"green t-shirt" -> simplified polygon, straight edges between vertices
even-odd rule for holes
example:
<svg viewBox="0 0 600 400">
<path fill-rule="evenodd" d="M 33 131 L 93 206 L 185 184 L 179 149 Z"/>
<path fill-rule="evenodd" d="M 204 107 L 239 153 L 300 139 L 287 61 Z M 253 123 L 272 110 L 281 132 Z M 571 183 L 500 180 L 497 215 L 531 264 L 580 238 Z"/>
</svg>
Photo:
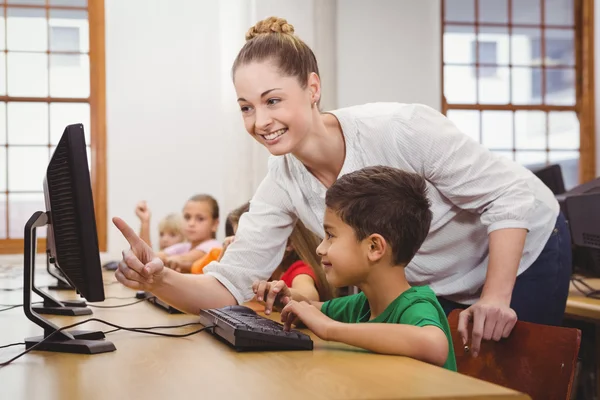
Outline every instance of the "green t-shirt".
<svg viewBox="0 0 600 400">
<path fill-rule="evenodd" d="M 321 311 L 330 318 L 345 323 L 358 323 L 362 322 L 381 323 L 392 323 L 410 325 L 421 327 L 431 325 L 436 326 L 442 330 L 447 337 L 449 349 L 448 357 L 443 367 L 453 371 L 457 371 L 456 362 L 449 325 L 445 314 L 434 293 L 428 286 L 409 288 L 399 296 L 378 316 L 370 321 L 370 306 L 364 293 L 359 293 L 354 295 L 337 298 L 326 302 L 322 305 Z"/>
</svg>

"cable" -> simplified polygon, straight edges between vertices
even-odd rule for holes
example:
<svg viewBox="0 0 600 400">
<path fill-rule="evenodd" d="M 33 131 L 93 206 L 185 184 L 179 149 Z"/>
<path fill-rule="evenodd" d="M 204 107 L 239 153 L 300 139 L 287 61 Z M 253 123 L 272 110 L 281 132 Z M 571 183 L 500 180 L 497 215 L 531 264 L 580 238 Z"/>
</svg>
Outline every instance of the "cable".
<svg viewBox="0 0 600 400">
<path fill-rule="evenodd" d="M 5 307 L 7 308 L 0 309 L 0 312 L 5 311 L 24 306 L 22 305 L 24 304 L 15 304 L 11 305 L 5 304 L 0 304 L 0 307 Z M 31 303 L 32 305 L 37 304 L 41 304 L 44 302 L 40 301 L 39 302 L 35 302 Z"/>
<path fill-rule="evenodd" d="M 163 329 L 168 329 L 185 327 L 195 325 L 201 325 L 201 323 L 199 322 L 191 322 L 193 323 L 189 323 L 178 325 L 154 326 L 150 327 L 145 327 L 131 328 L 129 329 L 134 329 L 137 331 L 142 330 Z M 111 333 L 121 330 L 120 328 L 116 328 L 111 330 L 103 332 L 105 335 Z"/>
<path fill-rule="evenodd" d="M 585 282 L 583 279 L 575 277 L 571 277 L 571 281 L 573 285 L 580 293 L 586 297 L 600 299 L 600 290 L 595 289 Z M 581 288 L 579 285 L 582 285 L 587 291 Z"/>
<path fill-rule="evenodd" d="M 15 288 L 0 288 L 0 291 L 9 291 L 7 292 L 16 291 L 21 291 L 25 288 L 21 287 L 17 287 Z M 50 286 L 36 286 L 37 289 L 46 289 Z"/>
<path fill-rule="evenodd" d="M 102 308 L 106 309 L 111 308 L 118 308 L 125 307 L 137 304 L 142 302 L 146 300 L 147 299 L 143 299 L 133 302 L 124 304 L 116 305 L 101 305 L 87 304 L 88 307 L 98 308 Z"/>
<path fill-rule="evenodd" d="M 16 356 L 9 360 L 0 364 L 0 368 L 4 367 L 38 347 L 42 343 L 47 341 L 60 332 L 89 322 L 99 322 L 118 329 L 140 333 L 169 337 L 181 338 L 191 336 L 213 327 L 213 325 L 203 327 L 203 328 L 184 334 L 173 334 L 158 332 L 154 332 L 150 330 L 123 327 L 106 321 L 95 318 L 90 318 L 76 323 L 59 328 L 40 341 Z"/>
<path fill-rule="evenodd" d="M 17 342 L 19 343 L 14 343 L 6 345 L 0 346 L 0 349 L 6 348 L 19 345 L 25 345 L 25 343 L 23 342 Z"/>
<path fill-rule="evenodd" d="M 135 296 L 121 297 L 115 296 L 111 296 L 109 297 L 105 297 L 105 300 L 113 299 L 116 300 L 130 300 L 135 298 Z"/>
</svg>

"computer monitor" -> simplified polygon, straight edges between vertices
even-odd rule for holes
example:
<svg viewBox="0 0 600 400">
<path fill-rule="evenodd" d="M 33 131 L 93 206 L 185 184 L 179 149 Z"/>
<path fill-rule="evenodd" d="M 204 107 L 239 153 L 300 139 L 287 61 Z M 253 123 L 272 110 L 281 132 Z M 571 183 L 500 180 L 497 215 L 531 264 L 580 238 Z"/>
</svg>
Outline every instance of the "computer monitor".
<svg viewBox="0 0 600 400">
<path fill-rule="evenodd" d="M 559 203 L 561 209 L 565 215 L 567 220 L 570 220 L 569 210 L 567 209 L 566 202 L 567 198 L 585 194 L 589 194 L 600 193 L 600 177 L 599 177 L 592 180 L 577 186 L 562 194 L 556 196 Z"/>
<path fill-rule="evenodd" d="M 94 208 L 86 150 L 84 131 L 81 124 L 67 126 L 49 162 L 44 184 L 46 211 L 36 211 L 25 225 L 24 303 L 23 307 L 26 317 L 44 329 L 44 335 L 24 340 L 27 348 L 51 351 L 92 354 L 116 350 L 114 344 L 104 340 L 103 332 L 60 331 L 58 326 L 40 316 L 38 312 L 51 307 L 59 312 L 70 308 L 35 287 L 36 228 L 47 225 L 48 256 L 54 260 L 56 266 L 79 294 L 90 302 L 103 301 L 105 297 L 99 253 Z M 38 308 L 32 306 L 31 297 L 32 291 L 44 298 L 44 307 Z M 76 315 L 92 313 L 87 311 Z"/>
<path fill-rule="evenodd" d="M 532 167 L 532 172 L 552 191 L 555 195 L 559 195 L 565 192 L 565 187 L 561 167 L 559 164 L 550 165 L 541 167 Z"/>
<path fill-rule="evenodd" d="M 585 275 L 590 276 L 600 277 L 600 193 L 591 193 L 570 196 L 565 199 L 566 206 L 569 216 L 569 225 L 574 249 L 573 254 L 573 264 L 576 271 Z"/>
</svg>

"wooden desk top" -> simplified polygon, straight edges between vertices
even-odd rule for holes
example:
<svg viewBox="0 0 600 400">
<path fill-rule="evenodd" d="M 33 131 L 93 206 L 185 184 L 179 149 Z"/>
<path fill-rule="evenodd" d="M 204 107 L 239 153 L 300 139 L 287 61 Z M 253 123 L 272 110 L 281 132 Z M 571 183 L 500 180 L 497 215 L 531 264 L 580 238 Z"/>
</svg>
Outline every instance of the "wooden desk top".
<svg viewBox="0 0 600 400">
<path fill-rule="evenodd" d="M 7 399 L 182 399 L 186 398 L 225 399 L 332 399 L 528 399 L 526 395 L 404 357 L 376 355 L 343 345 L 315 339 L 315 351 L 238 353 L 205 332 L 186 338 L 170 338 L 120 331 L 106 335 L 118 348 L 115 352 L 96 355 L 80 355 L 33 351 L 0 370 L 0 397 Z M 159 325 L 174 325 L 197 321 L 198 317 L 190 315 L 171 315 L 146 302 L 127 307 L 110 309 L 93 309 L 93 316 L 73 317 L 44 316 L 61 326 L 94 316 L 129 328 Z M 0 312 L 0 345 L 22 341 L 26 337 L 40 335 L 42 330 L 27 320 L 21 308 Z M 106 297 L 131 297 L 131 299 L 108 299 L 102 304 L 123 304 L 134 300 L 134 292 L 114 282 L 113 274 L 105 274 Z M 18 292 L 0 292 L 0 304 L 20 304 L 23 296 Z M 23 351 L 24 345 L 0 350 L 0 361 L 5 361 Z M 8 279 L 0 277 L 0 287 L 21 287 L 22 278 Z M 108 326 L 93 322 L 76 328 L 110 330 Z M 199 328 L 193 326 L 168 331 L 182 334 Z M 63 292 L 55 295 L 64 299 L 73 298 L 74 292 Z"/>
<path fill-rule="evenodd" d="M 600 321 L 600 299 L 587 297 L 577 290 L 572 282 L 565 312 L 568 316 L 594 320 L 596 321 Z M 596 278 L 583 279 L 590 286 L 595 289 L 600 289 L 600 279 Z"/>
</svg>

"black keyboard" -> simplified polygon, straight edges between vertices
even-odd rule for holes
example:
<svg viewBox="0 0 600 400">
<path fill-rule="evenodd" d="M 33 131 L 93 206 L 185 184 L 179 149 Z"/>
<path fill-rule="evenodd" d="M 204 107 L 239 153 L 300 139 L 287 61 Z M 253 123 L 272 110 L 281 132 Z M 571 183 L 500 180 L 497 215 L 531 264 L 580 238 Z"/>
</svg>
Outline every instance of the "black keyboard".
<svg viewBox="0 0 600 400">
<path fill-rule="evenodd" d="M 164 310 L 171 314 L 179 314 L 183 313 L 183 312 L 175 308 L 164 302 L 155 296 L 151 295 L 149 295 L 151 296 L 146 298 L 147 301 Z"/>
<path fill-rule="evenodd" d="M 231 346 L 237 351 L 285 350 L 313 350 L 313 343 L 309 335 L 293 330 L 288 332 L 283 330 L 283 325 L 259 315 L 253 310 L 247 307 L 238 305 L 217 309 L 201 310 L 200 315 L 200 323 L 206 326 L 214 326 L 208 331 Z"/>
</svg>

